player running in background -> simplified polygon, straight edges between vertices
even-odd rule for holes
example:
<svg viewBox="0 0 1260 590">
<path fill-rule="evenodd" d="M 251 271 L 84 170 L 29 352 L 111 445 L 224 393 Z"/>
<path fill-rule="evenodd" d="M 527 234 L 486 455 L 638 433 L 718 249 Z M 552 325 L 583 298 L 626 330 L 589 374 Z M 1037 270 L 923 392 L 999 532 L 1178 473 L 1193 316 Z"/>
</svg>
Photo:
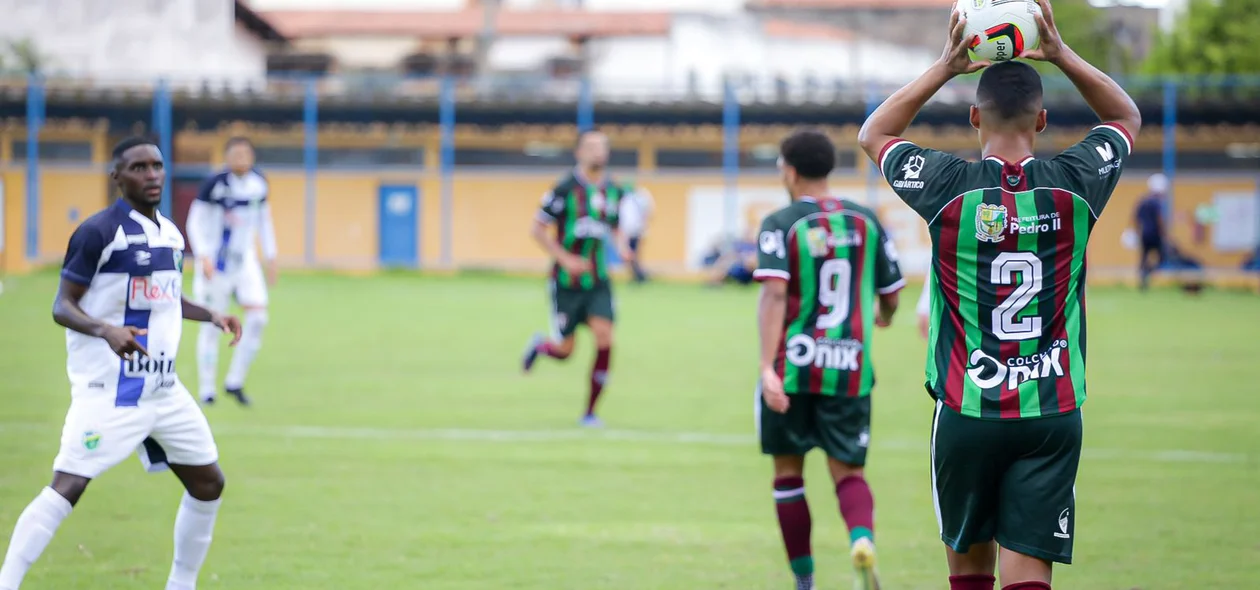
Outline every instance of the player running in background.
<svg viewBox="0 0 1260 590">
<path fill-rule="evenodd" d="M 1074 485 L 1081 451 L 1082 426 L 1080 408 L 1086 397 L 1085 255 L 1088 238 L 1115 187 L 1141 121 L 1138 109 L 1121 87 L 1062 43 L 1049 1 L 1041 0 L 1040 48 L 1023 56 L 1057 65 L 1102 121 L 1080 142 L 1048 161 L 1034 157 L 1035 136 L 1047 126 L 1040 77 L 1029 64 L 1008 61 L 987 67 L 981 77 L 969 120 L 978 130 L 984 159 L 973 164 L 943 152 L 923 148 L 900 138 L 924 104 L 954 76 L 986 67 L 970 61 L 959 13 L 952 14 L 950 39 L 941 60 L 916 80 L 893 94 L 866 120 L 858 140 L 897 194 L 928 222 L 933 244 L 931 315 L 925 386 L 937 401 L 931 440 L 932 484 L 941 537 L 946 545 L 952 590 L 992 590 L 995 564 L 1006 590 L 1049 590 L 1053 562 L 1071 563 L 1075 513 Z"/>
<path fill-rule="evenodd" d="M 566 360 L 573 351 L 575 330 L 583 323 L 588 325 L 595 338 L 597 353 L 591 373 L 588 401 L 581 425 L 594 427 L 602 425 L 595 412 L 597 404 L 608 377 L 613 339 L 614 308 L 605 252 L 606 238 L 613 237 L 622 260 L 633 265 L 633 256 L 626 237 L 618 228 L 620 200 L 634 189 L 616 182 L 608 174 L 610 151 L 608 137 L 599 131 L 587 130 L 579 135 L 575 152 L 577 167 L 545 194 L 531 232 L 532 237 L 554 260 L 550 285 L 553 331 L 550 339 L 536 333 L 529 343 L 523 359 L 523 370 L 529 372 L 540 354 L 559 360 Z M 553 224 L 556 228 L 555 237 L 549 230 Z"/>
<path fill-rule="evenodd" d="M 873 496 L 863 474 L 869 440 L 871 393 L 875 382 L 870 348 L 873 326 L 888 326 L 897 307 L 899 290 L 904 286 L 893 245 L 874 212 L 849 201 L 831 198 L 826 179 L 835 166 L 835 146 L 822 132 L 798 131 L 782 142 L 780 169 L 792 203 L 766 217 L 759 232 L 759 263 L 753 277 L 762 283 L 758 312 L 760 335 L 760 380 L 756 403 L 758 431 L 763 453 L 774 457 L 774 495 L 781 532 L 798 590 L 812 590 L 814 565 L 811 550 L 811 520 L 803 482 L 804 455 L 817 446 L 825 451 L 841 513 L 851 534 L 851 553 L 861 590 L 879 588 L 875 568 Z"/>
<path fill-rule="evenodd" d="M 72 397 L 51 482 L 19 516 L 0 573 L 0 590 L 16 590 L 92 480 L 136 451 L 150 472 L 170 468 L 186 489 L 175 520 L 174 559 L 166 590 L 194 590 L 199 572 L 208 551 L 224 484 L 215 443 L 205 417 L 174 372 L 183 319 L 204 322 L 239 339 L 241 327 L 236 318 L 219 315 L 182 298 L 182 254 L 185 243 L 177 226 L 157 211 L 166 174 L 162 154 L 152 142 L 132 137 L 115 146 L 112 178 L 123 197 L 79 226 L 70 239 L 53 308 L 55 321 L 66 328 L 67 367 Z"/>
<path fill-rule="evenodd" d="M 268 201 L 268 182 L 255 166 L 255 154 L 251 142 L 242 136 L 228 139 L 225 149 L 225 158 L 228 169 L 207 179 L 190 208 L 187 221 L 187 233 L 197 265 L 193 283 L 195 300 L 216 312 L 225 313 L 233 296 L 244 312 L 244 334 L 233 356 L 224 383 L 226 393 L 245 406 L 251 403 L 243 388 L 250 367 L 261 347 L 262 335 L 268 321 L 268 285 L 274 285 L 277 278 L 275 233 Z M 216 400 L 219 344 L 219 332 L 211 326 L 203 326 L 198 341 L 199 394 L 204 403 L 211 404 Z M 261 242 L 263 255 L 267 262 L 265 281 L 255 245 L 255 239 Z"/>
</svg>

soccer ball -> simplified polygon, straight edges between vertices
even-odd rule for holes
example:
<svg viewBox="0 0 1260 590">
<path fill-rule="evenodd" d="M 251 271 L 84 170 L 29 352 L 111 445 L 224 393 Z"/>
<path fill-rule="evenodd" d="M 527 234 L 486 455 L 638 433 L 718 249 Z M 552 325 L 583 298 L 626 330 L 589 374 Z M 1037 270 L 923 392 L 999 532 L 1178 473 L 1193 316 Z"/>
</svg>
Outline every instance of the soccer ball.
<svg viewBox="0 0 1260 590">
<path fill-rule="evenodd" d="M 1040 6 L 1033 0 L 962 0 L 959 4 L 965 18 L 964 39 L 971 39 L 970 48 L 972 60 L 985 60 L 994 62 L 1005 61 L 1021 56 L 1025 51 L 1035 49 L 1039 43 L 1039 32 L 1034 15 L 1041 14 Z"/>
</svg>

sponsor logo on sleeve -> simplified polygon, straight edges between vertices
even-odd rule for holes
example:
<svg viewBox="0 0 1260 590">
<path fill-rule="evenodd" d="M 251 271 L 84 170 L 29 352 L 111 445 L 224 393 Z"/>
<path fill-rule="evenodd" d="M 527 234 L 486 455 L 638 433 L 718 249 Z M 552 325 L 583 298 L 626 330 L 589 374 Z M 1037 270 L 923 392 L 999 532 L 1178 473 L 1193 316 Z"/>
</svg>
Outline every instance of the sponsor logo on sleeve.
<svg viewBox="0 0 1260 590">
<path fill-rule="evenodd" d="M 925 166 L 926 160 L 922 155 L 916 154 L 907 158 L 901 169 L 901 178 L 893 181 L 892 185 L 894 189 L 911 190 L 922 190 L 926 184 L 921 180 L 919 180 Z"/>
</svg>

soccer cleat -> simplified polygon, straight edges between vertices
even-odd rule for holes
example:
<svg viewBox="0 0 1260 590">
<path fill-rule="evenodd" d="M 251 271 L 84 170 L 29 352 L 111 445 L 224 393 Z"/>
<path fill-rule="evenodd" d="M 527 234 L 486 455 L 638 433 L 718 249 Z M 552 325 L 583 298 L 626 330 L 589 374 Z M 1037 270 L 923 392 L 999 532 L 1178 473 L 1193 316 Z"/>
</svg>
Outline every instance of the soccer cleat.
<svg viewBox="0 0 1260 590">
<path fill-rule="evenodd" d="M 210 406 L 214 405 L 216 401 L 216 397 L 213 395 L 209 395 L 207 396 L 203 396 L 201 399 L 202 404 L 206 406 Z"/>
<path fill-rule="evenodd" d="M 585 416 L 580 420 L 579 425 L 588 428 L 600 428 L 603 426 L 603 422 L 598 417 L 593 414 L 590 414 Z"/>
<path fill-rule="evenodd" d="M 525 373 L 530 372 L 539 355 L 539 347 L 544 343 L 544 338 L 540 333 L 535 333 L 529 341 L 528 346 L 522 358 L 522 368 Z"/>
<path fill-rule="evenodd" d="M 874 545 L 870 538 L 860 538 L 852 545 L 851 554 L 855 571 L 855 590 L 879 590 L 880 586 L 876 569 L 876 555 Z"/>
<path fill-rule="evenodd" d="M 240 387 L 234 389 L 230 388 L 225 390 L 228 395 L 236 399 L 237 402 L 243 406 L 251 406 L 251 400 Z"/>
</svg>

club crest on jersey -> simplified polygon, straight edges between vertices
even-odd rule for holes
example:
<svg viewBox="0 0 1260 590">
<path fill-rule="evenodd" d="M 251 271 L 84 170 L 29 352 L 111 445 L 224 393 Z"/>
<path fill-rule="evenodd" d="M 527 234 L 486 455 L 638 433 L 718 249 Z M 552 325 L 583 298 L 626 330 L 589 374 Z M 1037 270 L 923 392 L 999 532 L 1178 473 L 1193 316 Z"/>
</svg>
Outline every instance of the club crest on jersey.
<svg viewBox="0 0 1260 590">
<path fill-rule="evenodd" d="M 827 229 L 820 227 L 812 227 L 807 230 L 805 236 L 808 249 L 811 256 L 815 258 L 826 257 L 830 252 L 830 248 L 828 244 L 828 239 L 829 235 Z"/>
<path fill-rule="evenodd" d="M 1008 213 L 1007 208 L 1003 205 L 982 204 L 978 206 L 976 214 L 976 236 L 979 241 L 995 243 L 1000 242 L 1006 238 L 1004 231 L 1007 223 Z"/>
<path fill-rule="evenodd" d="M 85 449 L 92 452 L 98 448 L 101 438 L 101 434 L 95 431 L 90 430 L 83 433 L 82 438 L 82 443 Z"/>
</svg>

